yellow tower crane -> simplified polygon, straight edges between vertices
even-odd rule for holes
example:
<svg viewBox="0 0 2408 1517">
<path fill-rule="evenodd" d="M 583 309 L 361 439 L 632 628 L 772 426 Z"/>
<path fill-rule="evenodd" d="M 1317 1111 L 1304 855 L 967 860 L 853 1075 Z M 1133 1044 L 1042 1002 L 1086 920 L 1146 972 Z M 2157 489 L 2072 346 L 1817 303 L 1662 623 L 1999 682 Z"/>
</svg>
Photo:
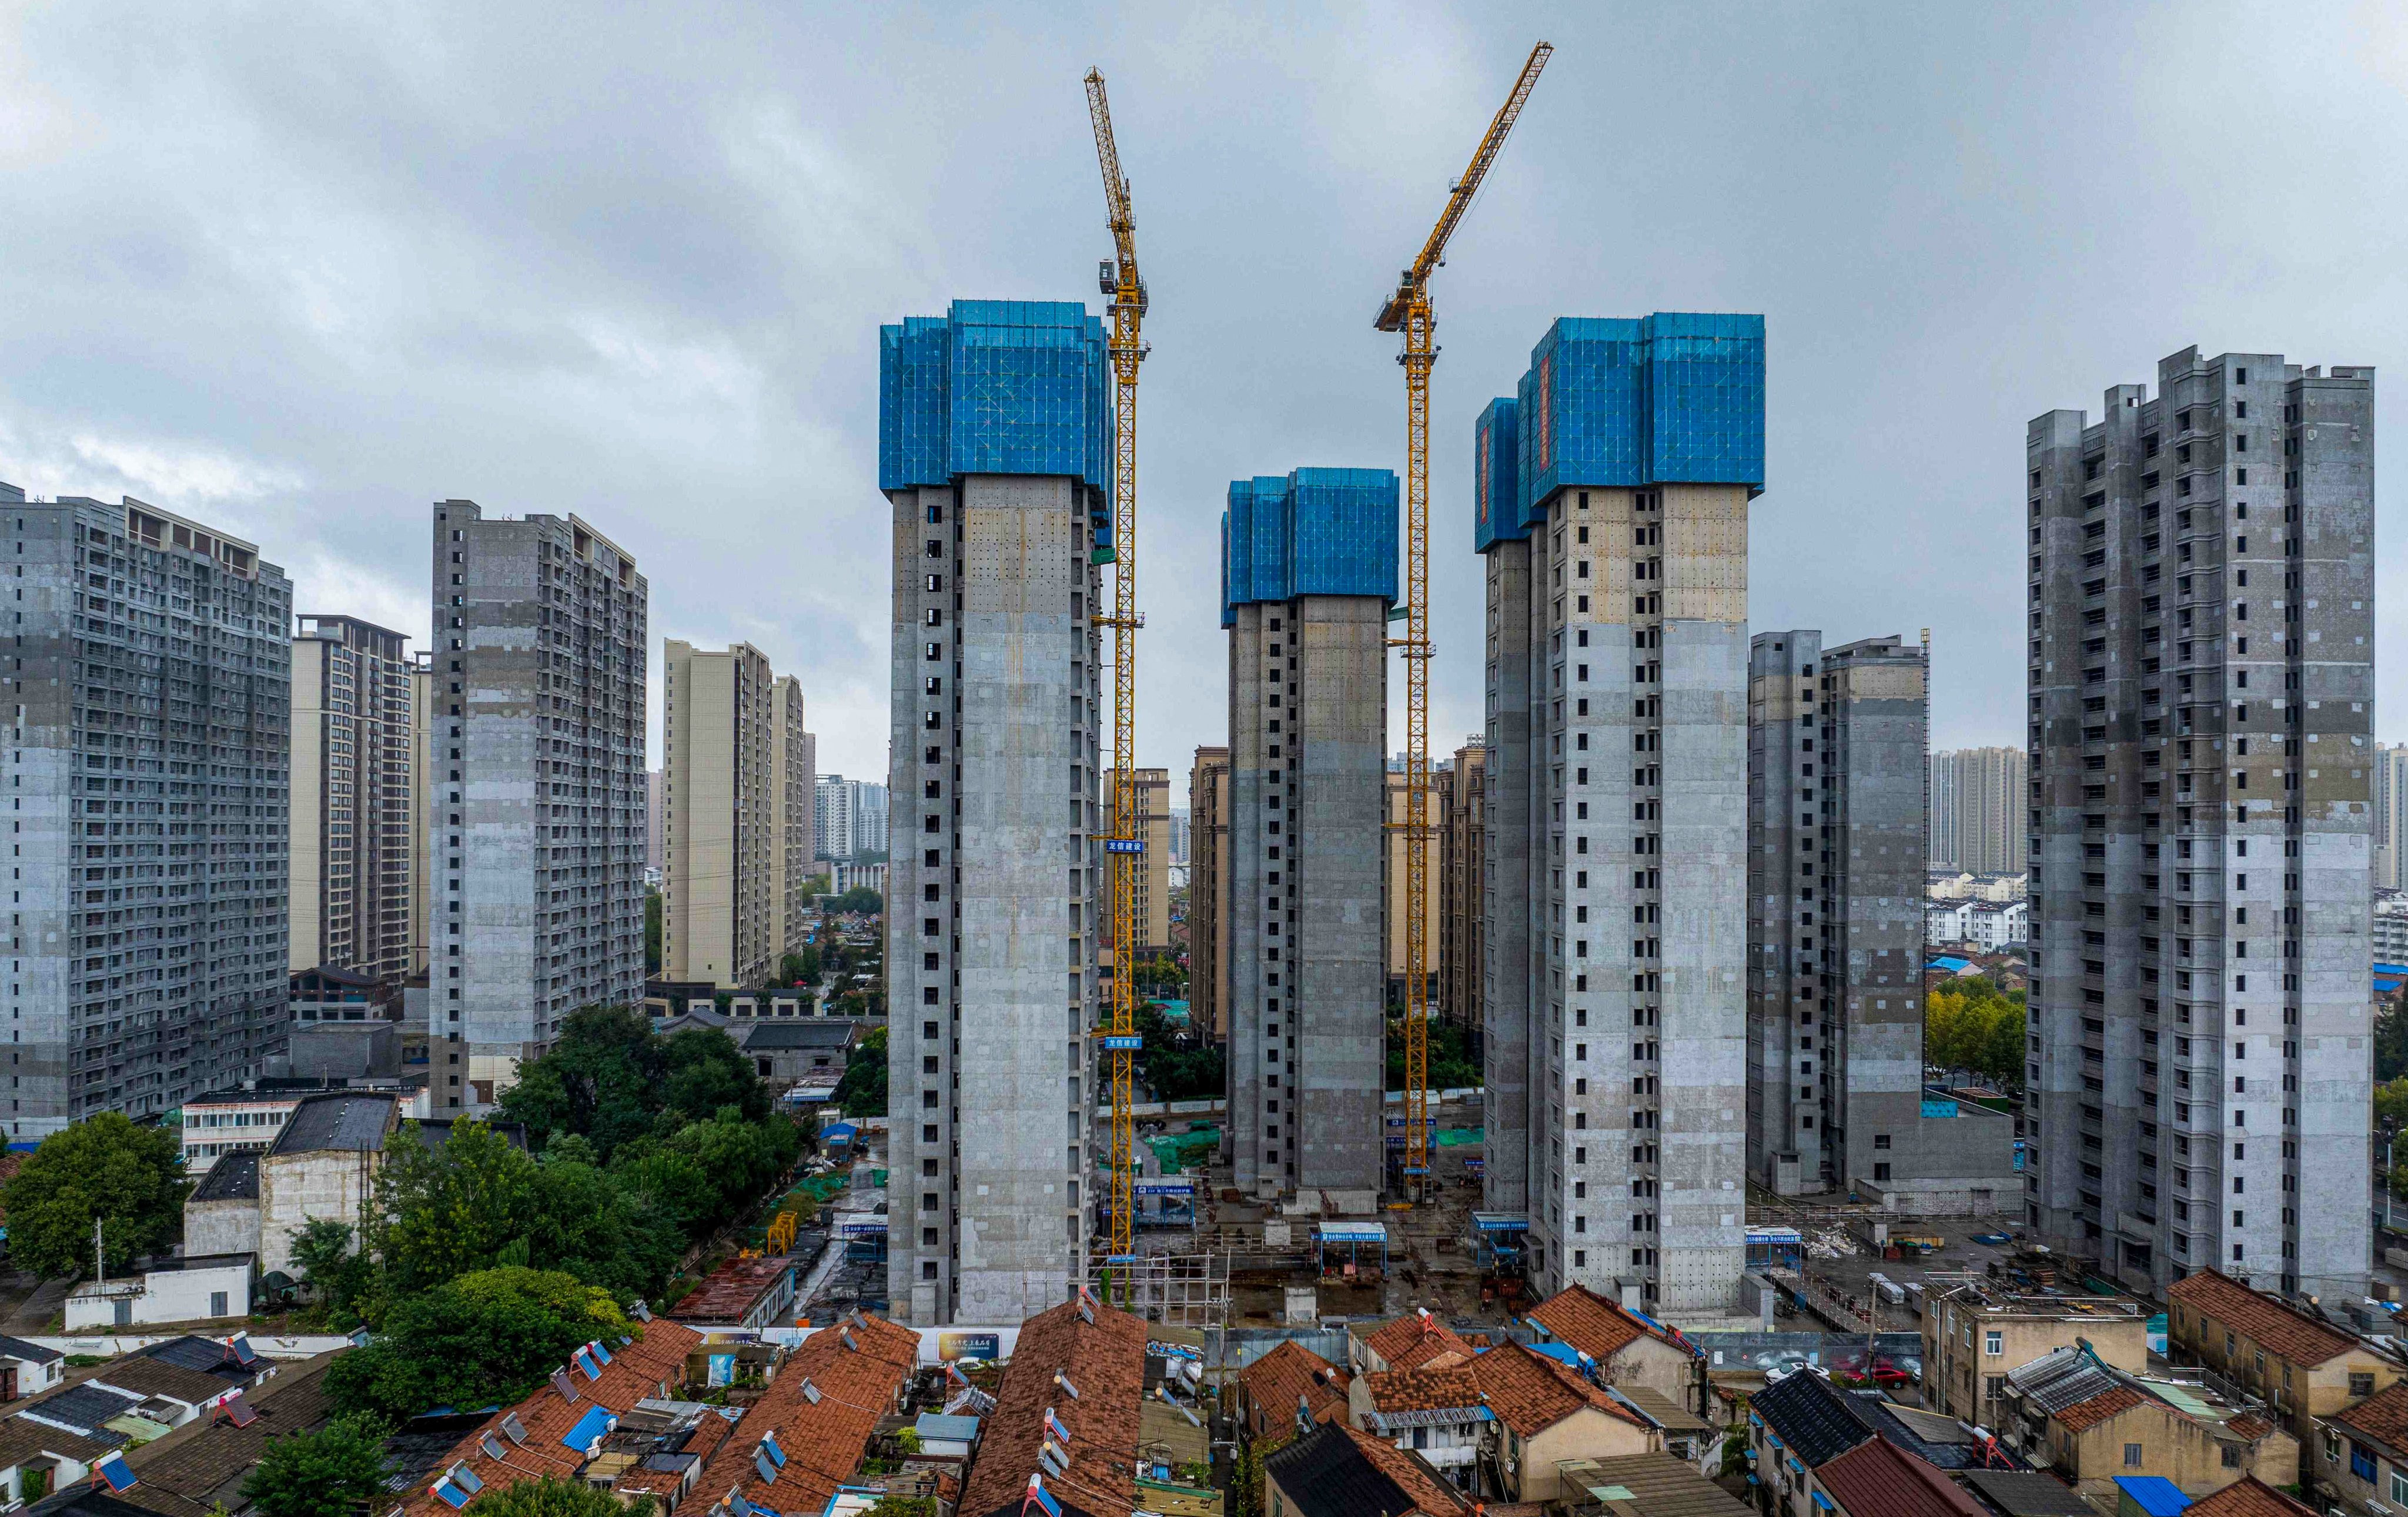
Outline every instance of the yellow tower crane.
<svg viewBox="0 0 2408 1517">
<path fill-rule="evenodd" d="M 1116 256 L 1098 265 L 1100 292 L 1111 298 L 1111 332 L 1109 348 L 1115 376 L 1114 473 L 1110 555 L 1099 555 L 1114 565 L 1114 610 L 1095 620 L 1113 629 L 1114 781 L 1108 839 L 1113 896 L 1113 963 L 1111 1022 L 1101 1042 L 1110 1062 L 1112 1111 L 1108 1267 L 1133 1264 L 1134 1140 L 1132 1112 L 1132 1058 L 1140 1042 L 1134 1026 L 1137 880 L 1144 846 L 1135 769 L 1136 633 L 1143 623 L 1136 603 L 1136 411 L 1139 366 L 1148 351 L 1140 333 L 1148 300 L 1137 260 L 1128 184 L 1120 169 L 1103 76 L 1092 68 L 1084 80 Z"/>
<path fill-rule="evenodd" d="M 1428 983 L 1426 929 L 1429 823 L 1428 665 L 1433 651 L 1429 637 L 1427 422 L 1429 378 L 1437 356 L 1428 281 L 1515 122 L 1554 49 L 1544 40 L 1534 47 L 1506 103 L 1499 108 L 1420 252 L 1375 317 L 1376 329 L 1403 335 L 1399 362 L 1406 371 L 1408 405 L 1407 519 L 1405 637 L 1389 642 L 1401 650 L 1407 673 L 1406 848 L 1405 1143 L 1402 1167 L 1407 1194 L 1418 1199 L 1426 1194 L 1429 1166 L 1427 1051 Z"/>
</svg>

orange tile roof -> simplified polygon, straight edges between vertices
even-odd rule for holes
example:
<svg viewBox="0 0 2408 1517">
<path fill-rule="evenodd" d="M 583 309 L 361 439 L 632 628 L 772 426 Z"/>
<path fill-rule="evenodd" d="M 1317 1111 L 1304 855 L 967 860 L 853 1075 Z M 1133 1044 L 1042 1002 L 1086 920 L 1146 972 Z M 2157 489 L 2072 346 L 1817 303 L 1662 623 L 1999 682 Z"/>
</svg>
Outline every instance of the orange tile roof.
<svg viewBox="0 0 2408 1517">
<path fill-rule="evenodd" d="M 1338 1426 L 1357 1447 L 1366 1458 L 1414 1502 L 1414 1511 L 1432 1517 L 1455 1517 L 1473 1510 L 1472 1504 L 1438 1477 L 1426 1462 L 1385 1440 L 1341 1423 Z"/>
<path fill-rule="evenodd" d="M 1394 1320 L 1383 1325 L 1365 1339 L 1366 1346 L 1391 1370 L 1417 1368 L 1439 1362 L 1456 1363 L 1472 1358 L 1474 1348 L 1434 1317 L 1416 1312 Z"/>
<path fill-rule="evenodd" d="M 691 1324 L 734 1324 L 743 1323 L 760 1299 L 779 1288 L 781 1277 L 792 1271 L 796 1261 L 785 1256 L 770 1257 L 731 1257 L 721 1264 L 668 1313 L 676 1320 Z"/>
<path fill-rule="evenodd" d="M 1562 1364 L 1515 1342 L 1478 1356 L 1467 1367 L 1496 1416 L 1522 1438 L 1532 1438 L 1586 1407 L 1641 1426 L 1648 1425 L 1632 1411 Z"/>
<path fill-rule="evenodd" d="M 1389 1413 L 1473 1408 L 1483 1405 L 1484 1391 L 1473 1370 L 1468 1364 L 1450 1364 L 1439 1367 L 1373 1372 L 1361 1376 L 1359 1382 L 1374 1410 Z"/>
<path fill-rule="evenodd" d="M 1271 1426 L 1286 1426 L 1292 1422 L 1299 1398 L 1303 1398 L 1316 1424 L 1345 1419 L 1350 1381 L 1346 1373 L 1295 1341 L 1284 1341 L 1240 1371 L 1240 1377 L 1256 1421 L 1254 1431 L 1260 1434 Z"/>
<path fill-rule="evenodd" d="M 2148 1399 L 2140 1392 L 2128 1386 L 2119 1384 L 2088 1399 L 2064 1407 L 2054 1413 L 2053 1418 L 2065 1431 L 2078 1433 L 2087 1430 Z"/>
<path fill-rule="evenodd" d="M 656 1511 L 666 1511 L 680 1492 L 688 1488 L 685 1469 L 651 1469 L 639 1465 L 619 1475 L 609 1488 L 622 1502 L 630 1502 L 638 1496 L 653 1496 Z M 697 1464 L 707 1466 L 711 1455 L 733 1436 L 734 1425 L 723 1416 L 711 1413 L 696 1422 L 679 1453 L 693 1455 Z"/>
<path fill-rule="evenodd" d="M 2187 1307 L 2203 1318 L 2212 1318 L 2236 1333 L 2254 1339 L 2270 1352 L 2300 1367 L 2317 1367 L 2358 1346 L 2357 1338 L 2210 1268 L 2202 1269 L 2173 1284 L 2167 1293 L 2169 1300 Z"/>
<path fill-rule="evenodd" d="M 2394 1385 L 2332 1415 L 2330 1420 L 2396 1451 L 2408 1452 L 2408 1382 Z"/>
<path fill-rule="evenodd" d="M 2229 1419 L 2224 1424 L 2227 1431 L 2237 1437 L 2253 1441 L 2259 1439 L 2274 1430 L 2276 1424 L 2265 1417 L 2251 1413 L 2244 1413 Z"/>
<path fill-rule="evenodd" d="M 838 1486 L 853 1480 L 879 1421 L 893 1411 L 918 1362 L 917 1332 L 879 1318 L 816 1331 L 780 1363 L 764 1392 L 704 1466 L 679 1511 L 703 1514 L 735 1489 L 757 1505 L 778 1511 L 816 1511 L 824 1509 Z M 765 1436 L 773 1433 L 785 1460 L 773 1483 L 758 1479 L 755 1455 Z M 806 1383 L 819 1394 L 815 1402 L 805 1389 Z"/>
<path fill-rule="evenodd" d="M 2185 1510 L 2184 1517 L 2315 1517 L 2315 1510 L 2251 1477 L 2246 1477 L 2193 1503 Z"/>
<path fill-rule="evenodd" d="M 622 1416 L 640 1399 L 660 1396 L 683 1380 L 685 1356 L 702 1336 L 681 1325 L 656 1319 L 640 1326 L 641 1337 L 627 1345 L 606 1345 L 613 1357 L 595 1381 L 572 1367 L 565 1371 L 579 1397 L 571 1405 L 547 1385 L 511 1409 L 528 1436 L 522 1446 L 498 1432 L 507 1412 L 496 1412 L 457 1442 L 444 1466 L 410 1494 L 400 1509 L 410 1517 L 449 1517 L 457 1510 L 431 1492 L 449 1466 L 464 1461 L 486 1486 L 509 1486 L 547 1476 L 572 1480 L 585 1462 L 584 1451 L 568 1448 L 563 1438 L 596 1405 Z M 497 1462 L 481 1452 L 481 1434 L 495 1429 L 507 1457 Z"/>
<path fill-rule="evenodd" d="M 1813 1475 L 1851 1517 L 1982 1517 L 1982 1509 L 1956 1485 L 1934 1467 L 1876 1436 L 1821 1466 Z"/>
<path fill-rule="evenodd" d="M 1574 1283 L 1530 1309 L 1526 1316 L 1547 1329 L 1555 1338 L 1601 1363 L 1643 1336 L 1672 1344 L 1672 1339 L 1659 1328 L 1654 1327 L 1613 1302 L 1583 1286 Z M 1697 1352 L 1684 1344 L 1674 1344 L 1691 1353 Z"/>
<path fill-rule="evenodd" d="M 1043 1416 L 1050 1407 L 1069 1434 L 1067 1477 L 1045 1476 L 1044 1484 L 1065 1510 L 1097 1517 L 1124 1517 L 1138 1505 L 1134 1481 L 1145 1371 L 1146 1324 L 1131 1314 L 1096 1303 L 1089 1323 L 1077 1303 L 1067 1303 L 1025 1321 L 1003 1375 L 957 1510 L 958 1517 L 991 1517 L 999 1512 L 1018 1514 L 1046 1437 Z M 1055 1383 L 1057 1373 L 1079 1393 L 1074 1396 Z"/>
</svg>

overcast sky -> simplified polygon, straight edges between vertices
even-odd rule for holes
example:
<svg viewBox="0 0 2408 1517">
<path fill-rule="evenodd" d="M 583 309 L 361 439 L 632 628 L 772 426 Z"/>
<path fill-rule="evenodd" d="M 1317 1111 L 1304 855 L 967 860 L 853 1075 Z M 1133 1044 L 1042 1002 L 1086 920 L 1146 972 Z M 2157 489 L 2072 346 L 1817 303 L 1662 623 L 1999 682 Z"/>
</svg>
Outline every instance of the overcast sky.
<svg viewBox="0 0 2408 1517">
<path fill-rule="evenodd" d="M 468 496 L 494 513 L 580 512 L 635 554 L 651 582 L 656 734 L 659 639 L 750 640 L 803 680 L 824 771 L 882 777 L 886 751 L 887 508 L 876 489 L 876 327 L 965 296 L 1089 300 L 1109 241 L 1080 79 L 1091 64 L 1107 73 L 1153 300 L 1140 418 L 1142 762 L 1180 770 L 1226 727 L 1216 526 L 1229 479 L 1312 465 L 1403 467 L 1402 376 L 1371 319 L 1537 37 L 1558 50 L 1436 285 L 1434 742 L 1449 750 L 1480 724 L 1480 578 L 1468 530 L 1471 419 L 1512 385 L 1551 318 L 1671 309 L 1763 312 L 1769 337 L 1768 491 L 1753 507 L 1751 618 L 1756 628 L 1820 627 L 1830 640 L 1933 629 L 1935 747 L 2019 741 L 2022 433 L 2030 415 L 2098 400 L 2188 344 L 2377 367 L 2379 429 L 2401 423 L 2393 371 L 2408 334 L 2408 11 L 2395 6 L 1574 7 L 1362 5 L 1311 21 L 1240 7 L 952 7 L 121 6 L 83 1 L 0 7 L 0 477 L 39 494 L 134 494 L 251 537 L 296 580 L 296 607 L 426 631 L 430 501 Z M 2408 737 L 2394 666 L 2408 611 L 2381 599 L 2379 735 Z"/>
</svg>

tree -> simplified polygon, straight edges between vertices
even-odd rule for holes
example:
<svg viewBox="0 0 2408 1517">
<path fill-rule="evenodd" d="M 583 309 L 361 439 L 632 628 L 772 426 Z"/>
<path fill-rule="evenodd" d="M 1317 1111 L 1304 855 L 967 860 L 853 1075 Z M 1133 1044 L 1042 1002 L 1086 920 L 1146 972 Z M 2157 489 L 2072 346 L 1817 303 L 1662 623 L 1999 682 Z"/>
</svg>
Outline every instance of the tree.
<svg viewBox="0 0 2408 1517">
<path fill-rule="evenodd" d="M 2373 1078 L 2377 1082 L 2386 1082 L 2408 1074 L 2408 992 L 2397 992 L 2384 999 L 2375 1018 L 2372 1052 Z"/>
<path fill-rule="evenodd" d="M 443 1406 L 463 1410 L 517 1401 L 538 1388 L 579 1346 L 599 1338 L 615 1346 L 631 1329 L 609 1292 L 562 1272 L 504 1267 L 464 1274 L 419 1294 L 400 1295 L 389 1305 L 380 1334 L 366 1346 L 341 1354 L 328 1368 L 324 1382 L 329 1399 L 346 1412 L 374 1411 L 403 1421 Z"/>
<path fill-rule="evenodd" d="M 690 1028 L 664 1039 L 666 1109 L 679 1120 L 691 1121 L 708 1117 L 727 1107 L 737 1107 L 746 1121 L 760 1122 L 769 1116 L 770 1097 L 754 1070 L 726 1034 L 714 1029 Z"/>
<path fill-rule="evenodd" d="M 518 1081 L 501 1097 L 500 1116 L 525 1124 L 531 1147 L 541 1150 L 554 1133 L 566 1131 L 585 1135 L 606 1160 L 619 1144 L 651 1130 L 663 1103 L 662 1088 L 669 1071 L 666 1051 L 641 1012 L 620 1007 L 587 1007 L 574 1011 L 564 1021 L 559 1038 L 544 1055 L 521 1066 Z M 734 1046 L 724 1035 L 711 1033 L 720 1042 Z"/>
<path fill-rule="evenodd" d="M 888 1034 L 885 1026 L 872 1027 L 851 1052 L 834 1098 L 848 1118 L 888 1116 Z"/>
<path fill-rule="evenodd" d="M 1455 1023 L 1434 1018 L 1428 1022 L 1426 1037 L 1427 1080 L 1431 1090 L 1457 1089 L 1480 1085 L 1482 1073 L 1470 1057 L 1468 1031 Z M 1405 1081 L 1404 1022 L 1400 1016 L 1388 1020 L 1386 1041 L 1386 1089 L 1401 1091 Z"/>
<path fill-rule="evenodd" d="M 820 975 L 820 956 L 816 948 L 807 946 L 799 952 L 786 953 L 781 957 L 779 973 L 781 980 L 789 985 L 807 986 L 815 984 Z"/>
<path fill-rule="evenodd" d="M 538 1480 L 488 1487 L 464 1509 L 469 1517 L 655 1517 L 657 1509 L 650 1496 L 638 1498 L 632 1505 L 624 1504 L 609 1493 L 581 1481 L 546 1476 Z"/>
<path fill-rule="evenodd" d="M 373 1262 L 352 1249 L 353 1229 L 345 1224 L 322 1217 L 289 1231 L 291 1260 L 310 1297 L 337 1314 L 354 1314 L 373 1285 Z"/>
<path fill-rule="evenodd" d="M 108 1110 L 49 1136 L 0 1192 L 0 1207 L 7 1220 L 9 1252 L 20 1266 L 46 1278 L 68 1277 L 93 1266 L 94 1220 L 101 1224 L 105 1263 L 112 1275 L 129 1269 L 137 1255 L 165 1252 L 179 1236 L 183 1202 L 188 1187 L 182 1175 L 179 1139 L 164 1127 L 137 1125 L 122 1113 Z"/>
<path fill-rule="evenodd" d="M 271 1437 L 242 1487 L 243 1497 L 264 1517 L 322 1517 L 326 1513 L 363 1510 L 384 1492 L 387 1462 L 384 1445 L 392 1425 L 374 1414 L 351 1414 L 334 1417 L 321 1430 Z"/>
<path fill-rule="evenodd" d="M 853 887 L 827 903 L 826 910 L 829 915 L 844 914 L 881 915 L 885 904 L 882 896 L 877 890 L 866 885 Z"/>
<path fill-rule="evenodd" d="M 537 1174 L 532 1159 L 481 1121 L 457 1120 L 441 1148 L 407 1140 L 391 1143 L 377 1182 L 378 1248 L 390 1289 L 399 1295 L 423 1291 L 458 1276 L 490 1267 L 512 1242 L 523 1247 L 537 1215 Z"/>
<path fill-rule="evenodd" d="M 647 889 L 644 907 L 646 971 L 648 975 L 659 974 L 663 962 L 663 895 L 657 889 Z"/>
</svg>

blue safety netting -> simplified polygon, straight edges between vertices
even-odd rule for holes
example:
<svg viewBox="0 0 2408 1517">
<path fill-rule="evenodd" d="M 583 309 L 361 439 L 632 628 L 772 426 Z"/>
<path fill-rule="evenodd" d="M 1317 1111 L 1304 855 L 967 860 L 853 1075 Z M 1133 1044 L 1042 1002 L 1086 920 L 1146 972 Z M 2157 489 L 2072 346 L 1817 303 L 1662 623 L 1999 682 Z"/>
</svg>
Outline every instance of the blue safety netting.
<svg viewBox="0 0 2408 1517">
<path fill-rule="evenodd" d="M 1517 438 L 1518 401 L 1512 397 L 1498 397 L 1483 409 L 1476 425 L 1474 548 L 1484 553 L 1497 542 L 1526 537 L 1520 508 L 1519 456 Z"/>
<path fill-rule="evenodd" d="M 945 317 L 915 317 L 880 329 L 880 488 L 884 491 L 947 482 L 966 474 L 1070 475 L 1109 493 L 1111 473 L 1112 378 L 1103 323 L 1076 302 L 955 301 Z"/>
<path fill-rule="evenodd" d="M 1398 476 L 1385 469 L 1300 468 L 1288 475 L 1231 481 L 1223 523 L 1223 625 L 1231 624 L 1236 605 L 1286 600 L 1304 595 L 1372 595 L 1393 604 L 1398 595 L 1399 493 Z"/>
<path fill-rule="evenodd" d="M 1740 483 L 1760 491 L 1764 482 L 1764 332 L 1761 315 L 1659 312 L 1642 319 L 1562 318 L 1554 322 L 1535 349 L 1518 392 L 1522 524 L 1529 525 L 1535 509 L 1556 491 L 1569 486 L 1631 487 L 1677 482 Z"/>
</svg>

